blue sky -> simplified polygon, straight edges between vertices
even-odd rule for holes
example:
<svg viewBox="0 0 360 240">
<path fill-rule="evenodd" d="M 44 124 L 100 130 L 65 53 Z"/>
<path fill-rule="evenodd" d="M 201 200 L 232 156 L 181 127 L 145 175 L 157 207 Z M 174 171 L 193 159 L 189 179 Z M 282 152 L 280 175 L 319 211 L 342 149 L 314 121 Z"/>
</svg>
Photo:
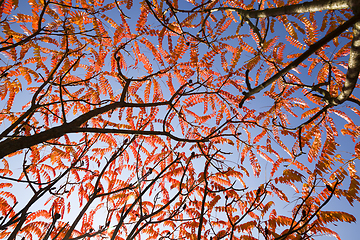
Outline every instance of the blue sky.
<svg viewBox="0 0 360 240">
<path fill-rule="evenodd" d="M 346 200 L 340 200 L 333 198 L 325 209 L 328 210 L 342 210 L 353 214 L 360 220 L 359 203 L 355 203 L 354 207 L 350 207 Z M 267 162 L 259 157 L 259 161 L 263 169 L 263 170 L 259 178 L 254 180 L 254 178 L 244 179 L 250 188 L 256 189 L 258 185 L 268 180 L 269 180 L 269 171 L 271 171 L 271 165 Z M 357 236 L 357 224 L 337 223 L 337 226 L 333 226 L 333 230 L 337 231 L 342 238 L 343 239 L 351 239 Z M 343 156 L 344 159 L 351 159 L 354 147 L 354 142 L 348 137 L 339 136 L 341 145 L 338 148 L 339 153 Z M 246 101 L 245 106 L 260 110 L 261 111 L 268 108 L 273 103 L 269 103 L 269 98 L 265 97 L 260 97 L 261 93 L 256 96 L 256 100 Z M 132 19 L 127 20 L 134 29 L 137 19 L 137 12 L 133 9 L 139 9 L 137 1 L 134 1 L 135 7 L 130 11 L 124 9 L 124 13 Z M 275 35 L 282 37 L 287 34 L 283 26 L 278 26 L 274 34 L 269 35 L 269 37 L 275 37 Z M 234 153 L 233 157 L 229 158 L 227 161 L 238 162 L 238 154 L 235 149 L 228 146 L 224 146 L 224 149 L 228 149 Z M 310 84 L 316 80 L 316 71 L 310 78 L 305 71 L 298 76 L 309 80 L 308 84 Z M 142 69 L 137 69 L 135 70 L 130 68 L 126 73 L 127 74 L 135 76 L 146 74 Z M 289 45 L 286 48 L 284 56 L 302 51 Z M 252 57 L 251 54 L 244 52 L 238 65 L 241 65 L 247 61 Z M 289 206 L 276 205 L 280 213 L 283 209 L 284 212 L 291 210 L 291 202 Z M 343 126 L 344 120 L 339 117 L 334 117 L 336 125 Z M 16 99 L 19 108 L 23 105 L 23 101 L 29 101 L 30 97 L 29 94 L 29 99 Z M 307 163 L 307 156 L 305 155 L 300 159 L 310 167 L 315 163 Z M 291 123 L 295 126 L 301 121 L 295 119 L 291 119 Z M 347 110 L 346 104 L 345 104 L 336 108 L 342 110 Z M 246 159 L 244 164 L 248 169 L 252 169 Z M 234 27 L 225 32 L 225 34 L 236 31 Z M 250 77 L 255 78 L 254 72 L 250 72 Z M 327 237 L 319 237 L 318 239 L 331 239 Z M 282 150 L 281 155 L 286 157 L 286 154 Z M 111 33 L 112 29 L 109 24 L 108 29 Z M 354 113 L 354 122 L 358 121 Z M 155 26 L 160 25 L 155 21 L 153 20 Z M 331 53 L 333 49 L 329 47 L 329 53 Z M 236 41 L 232 41 L 232 44 L 237 45 Z M 187 7 L 187 5 L 181 5 L 178 7 Z M 246 31 L 249 29 L 245 27 L 242 31 Z M 256 130 L 251 134 L 254 136 L 257 130 Z M 319 23 L 321 20 L 321 15 L 319 15 Z M 358 95 L 358 90 L 353 93 Z M 319 66 L 316 70 L 320 70 L 321 66 Z M 200 170 L 202 166 L 200 163 L 199 168 Z M 128 61 L 132 60 L 130 56 Z M 221 66 L 219 62 L 219 70 Z M 280 151 L 280 147 L 276 149 Z M 304 151 L 308 151 L 308 149 L 304 149 Z M 22 169 L 20 165 L 18 169 Z M 298 68 L 301 72 L 301 67 Z M 302 94 L 298 92 L 299 96 Z M 263 80 L 261 77 L 260 82 Z M 204 45 L 204 51 L 206 48 Z"/>
</svg>

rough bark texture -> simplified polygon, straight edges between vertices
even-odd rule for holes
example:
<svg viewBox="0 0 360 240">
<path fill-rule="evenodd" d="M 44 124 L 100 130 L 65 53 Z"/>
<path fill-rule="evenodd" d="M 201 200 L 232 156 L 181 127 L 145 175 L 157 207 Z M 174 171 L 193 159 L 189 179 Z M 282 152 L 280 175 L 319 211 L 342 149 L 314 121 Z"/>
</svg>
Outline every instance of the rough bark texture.
<svg viewBox="0 0 360 240">
<path fill-rule="evenodd" d="M 300 4 L 290 5 L 276 8 L 272 8 L 261 10 L 249 11 L 244 14 L 249 18 L 256 18 L 273 17 L 282 15 L 302 13 L 315 12 L 327 10 L 339 10 L 349 8 L 351 7 L 351 2 L 344 0 L 321 0 L 317 1 L 305 2 Z M 357 1 L 359 0 L 354 0 Z"/>
<path fill-rule="evenodd" d="M 346 79 L 342 91 L 332 104 L 337 105 L 342 103 L 348 99 L 351 95 L 356 85 L 359 76 L 360 68 L 360 20 L 354 24 L 353 29 L 353 37 L 350 54 L 348 64 L 348 70 L 346 75 Z M 351 0 L 350 3 L 353 11 L 355 15 L 360 14 L 360 0 Z"/>
<path fill-rule="evenodd" d="M 336 105 L 340 104 L 342 103 L 348 99 L 352 93 L 353 89 L 354 89 L 358 79 L 360 68 L 360 21 L 358 21 L 353 27 L 353 39 L 349 58 L 348 65 L 348 70 L 346 76 L 346 78 L 342 91 L 332 104 Z"/>
<path fill-rule="evenodd" d="M 309 47 L 309 49 L 302 54 L 296 59 L 283 69 L 271 77 L 261 84 L 252 89 L 248 92 L 243 93 L 245 96 L 240 103 L 238 107 L 242 107 L 244 103 L 248 97 L 257 93 L 261 91 L 270 85 L 279 78 L 284 75 L 304 61 L 313 54 L 321 47 L 339 35 L 354 24 L 354 23 L 359 24 L 360 14 L 357 14 L 346 22 L 341 25 L 333 31 Z M 348 71 L 346 80 L 342 91 L 336 99 L 335 97 L 331 103 L 333 105 L 337 105 L 345 101 L 351 94 L 356 84 L 357 79 L 359 74 L 360 56 L 360 41 L 353 41 L 353 45 L 357 43 L 357 48 L 352 48 L 351 51 L 349 63 L 349 66 L 353 66 Z M 359 31 L 355 32 L 358 39 L 359 37 Z M 350 71 L 351 77 L 348 77 Z"/>
<path fill-rule="evenodd" d="M 276 8 L 252 11 L 240 11 L 239 14 L 246 16 L 249 18 L 254 18 L 273 17 L 287 14 L 291 14 L 311 12 L 315 12 L 325 10 L 337 10 L 351 8 L 356 16 L 360 13 L 360 0 L 321 0 L 317 1 L 307 2 L 304 3 L 293 5 Z M 353 25 L 353 39 L 348 64 L 348 69 L 344 85 L 340 94 L 329 103 L 335 106 L 338 105 L 346 101 L 351 95 L 356 85 L 359 76 L 360 68 L 360 20 Z M 252 95 L 260 91 L 281 76 L 277 74 L 269 80 L 255 88 L 250 92 L 246 94 L 244 100 L 240 105 L 241 106 L 248 96 Z M 290 64 L 286 69 L 290 67 Z"/>
</svg>

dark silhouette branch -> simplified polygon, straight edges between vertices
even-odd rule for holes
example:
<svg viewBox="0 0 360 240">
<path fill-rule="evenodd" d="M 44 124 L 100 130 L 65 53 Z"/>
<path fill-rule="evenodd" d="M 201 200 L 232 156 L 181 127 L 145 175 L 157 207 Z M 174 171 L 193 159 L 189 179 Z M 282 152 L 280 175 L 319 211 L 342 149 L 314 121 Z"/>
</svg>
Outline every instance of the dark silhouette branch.
<svg viewBox="0 0 360 240">
<path fill-rule="evenodd" d="M 15 48 L 18 46 L 19 46 L 23 45 L 31 40 L 41 33 L 45 28 L 42 28 L 41 26 L 42 20 L 43 22 L 44 15 L 48 6 L 50 2 L 51 1 L 44 1 L 44 5 L 42 10 L 39 16 L 39 18 L 37 26 L 37 30 L 30 35 L 23 39 L 13 44 L 3 47 L 0 48 L 0 52 Z"/>
<path fill-rule="evenodd" d="M 239 107 L 241 108 L 246 100 L 251 96 L 261 91 L 270 85 L 274 82 L 279 78 L 287 73 L 292 69 L 296 67 L 314 53 L 324 45 L 330 41 L 334 38 L 338 36 L 347 29 L 355 24 L 360 18 L 360 14 L 357 14 L 344 23 L 339 26 L 333 31 L 328 34 L 324 37 L 309 47 L 309 49 L 302 54 L 296 59 L 287 66 L 267 80 L 261 84 L 257 86 L 250 91 L 246 92 L 243 92 L 244 96 L 240 102 Z M 344 91 L 349 91 L 350 86 L 355 86 L 351 83 L 347 84 L 347 80 L 345 83 Z M 336 102 L 334 98 L 334 100 L 329 103 L 333 105 L 338 105 L 340 100 L 336 100 Z M 344 97 L 340 94 L 338 98 L 343 99 Z M 344 99 L 340 101 L 345 101 Z"/>
</svg>

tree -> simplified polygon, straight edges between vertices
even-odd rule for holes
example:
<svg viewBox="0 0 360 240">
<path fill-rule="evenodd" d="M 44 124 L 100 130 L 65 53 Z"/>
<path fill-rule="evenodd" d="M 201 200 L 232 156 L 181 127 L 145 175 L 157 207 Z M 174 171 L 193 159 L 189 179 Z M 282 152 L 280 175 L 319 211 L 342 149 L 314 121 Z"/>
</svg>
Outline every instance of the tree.
<svg viewBox="0 0 360 240">
<path fill-rule="evenodd" d="M 331 224 L 338 221 L 355 222 L 355 217 L 338 209 L 326 210 L 325 206 L 335 197 L 352 204 L 359 201 L 359 179 L 354 163 L 360 156 L 359 133 L 360 99 L 355 96 L 360 67 L 360 3 L 356 0 L 321 0 L 309 2 L 273 0 L 205 1 L 146 0 L 135 4 L 131 0 L 113 1 L 29 0 L 26 6 L 15 0 L 0 0 L 1 36 L 0 95 L 3 105 L 0 116 L 2 131 L 0 135 L 1 178 L 0 209 L 2 216 L 0 222 L 0 239 L 141 239 L 282 239 L 313 239 L 319 235 L 331 234 L 340 239 Z M 351 139 L 353 146 L 340 144 Z M 343 149 L 352 153 L 341 155 Z"/>
</svg>

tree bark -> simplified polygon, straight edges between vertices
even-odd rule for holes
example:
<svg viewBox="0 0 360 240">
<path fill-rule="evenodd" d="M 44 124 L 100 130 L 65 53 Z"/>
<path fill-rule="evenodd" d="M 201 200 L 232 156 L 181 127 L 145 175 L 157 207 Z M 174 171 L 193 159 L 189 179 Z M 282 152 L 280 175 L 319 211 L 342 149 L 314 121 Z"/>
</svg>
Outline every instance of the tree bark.
<svg viewBox="0 0 360 240">
<path fill-rule="evenodd" d="M 356 85 L 359 76 L 360 68 L 360 20 L 354 24 L 353 29 L 353 38 L 350 53 L 348 64 L 348 69 L 345 82 L 341 92 L 332 104 L 337 105 L 342 103 L 346 101 L 351 95 Z M 351 4 L 354 14 L 359 15 L 360 13 L 360 0 L 351 0 Z"/>
<path fill-rule="evenodd" d="M 299 4 L 261 10 L 256 10 L 252 11 L 239 9 L 232 9 L 243 16 L 250 18 L 276 17 L 281 15 L 303 13 L 320 11 L 325 10 L 337 10 L 351 8 L 355 16 L 359 16 L 360 12 L 360 0 L 319 0 L 317 1 L 307 2 Z M 342 90 L 338 96 L 330 101 L 330 104 L 334 106 L 341 104 L 347 100 L 351 95 L 356 85 L 360 71 L 360 21 L 358 21 L 353 24 L 353 37 L 348 64 L 348 69 Z M 247 93 L 239 105 L 241 107 L 246 99 L 250 96 L 260 91 L 293 68 L 290 66 L 296 65 L 295 67 L 300 63 L 294 64 L 294 61 L 281 71 L 275 75 Z"/>
<path fill-rule="evenodd" d="M 322 46 L 334 38 L 338 36 L 348 28 L 355 24 L 360 23 L 360 13 L 359 13 L 341 25 L 333 31 L 309 47 L 309 49 L 302 54 L 288 65 L 280 71 L 265 81 L 261 84 L 255 87 L 248 92 L 244 92 L 244 98 L 240 101 L 239 107 L 242 107 L 247 98 L 261 91 L 270 85 L 274 82 L 279 78 L 287 73 L 292 69 L 296 67 L 314 53 Z M 360 56 L 359 51 L 360 53 L 360 41 L 353 41 L 353 45 L 359 44 L 355 50 L 352 47 L 350 54 L 349 65 L 352 66 L 350 73 L 352 78 L 346 78 L 342 92 L 340 93 L 338 97 L 333 99 L 329 104 L 337 105 L 345 101 L 351 94 L 356 84 L 357 78 L 359 74 Z M 359 30 L 356 35 L 359 39 Z"/>
<path fill-rule="evenodd" d="M 246 11 L 245 16 L 249 18 L 257 18 L 272 17 L 284 15 L 303 13 L 315 12 L 327 10 L 338 10 L 350 8 L 352 6 L 350 2 L 345 0 L 314 0 L 316 1 L 307 2 L 275 8 L 271 8 L 262 10 Z"/>
</svg>

